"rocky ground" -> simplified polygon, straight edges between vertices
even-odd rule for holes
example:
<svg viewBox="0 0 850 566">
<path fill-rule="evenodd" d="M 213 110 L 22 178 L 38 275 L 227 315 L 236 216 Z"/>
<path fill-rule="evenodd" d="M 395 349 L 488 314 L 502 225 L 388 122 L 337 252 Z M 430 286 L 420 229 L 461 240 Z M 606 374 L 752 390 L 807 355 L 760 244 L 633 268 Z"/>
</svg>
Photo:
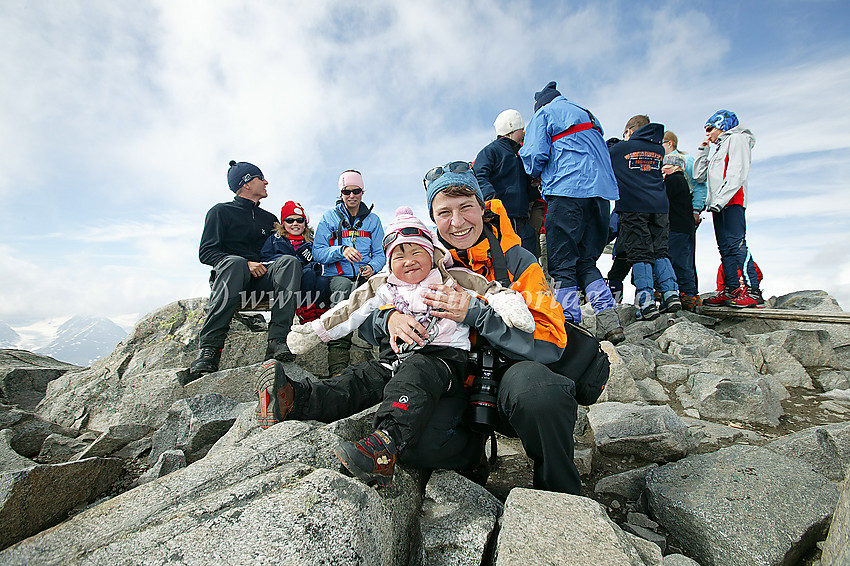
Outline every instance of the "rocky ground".
<svg viewBox="0 0 850 566">
<path fill-rule="evenodd" d="M 845 564 L 850 518 L 839 498 L 850 460 L 850 325 L 710 318 L 685 312 L 637 323 L 631 305 L 619 306 L 628 340 L 617 347 L 602 343 L 611 363 L 611 378 L 601 400 L 580 412 L 576 433 L 576 460 L 584 482 L 582 498 L 532 490 L 531 465 L 517 439 L 498 437 L 498 456 L 485 490 L 452 472 L 426 473 L 401 467 L 392 488 L 378 492 L 340 474 L 331 450 L 339 438 L 357 439 L 369 431 L 371 411 L 329 425 L 284 422 L 263 432 L 254 425 L 253 379 L 264 348 L 265 322 L 260 315 L 238 315 L 226 345 L 220 371 L 184 386 L 185 370 L 195 355 L 204 299 L 177 301 L 147 316 L 109 357 L 86 369 L 20 351 L 0 350 L 0 550 L 0 563 L 202 563 L 212 556 L 233 564 L 254 560 L 271 563 L 396 564 L 524 564 L 541 562 L 587 564 Z M 807 291 L 770 299 L 769 307 L 840 313 L 837 303 L 824 291 Z M 327 373 L 325 351 L 319 348 L 287 367 L 293 377 L 310 380 Z M 354 351 L 355 362 L 373 353 L 363 344 Z M 595 318 L 587 311 L 583 324 L 595 331 Z"/>
</svg>

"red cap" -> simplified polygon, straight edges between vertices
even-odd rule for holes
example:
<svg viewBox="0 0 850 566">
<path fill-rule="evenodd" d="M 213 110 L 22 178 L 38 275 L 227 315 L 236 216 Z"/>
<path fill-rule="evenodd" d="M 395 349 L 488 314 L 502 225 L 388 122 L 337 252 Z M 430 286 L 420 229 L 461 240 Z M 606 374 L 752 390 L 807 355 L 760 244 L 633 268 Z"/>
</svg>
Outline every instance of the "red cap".
<svg viewBox="0 0 850 566">
<path fill-rule="evenodd" d="M 281 214 L 280 219 L 282 223 L 285 218 L 293 215 L 297 215 L 306 218 L 302 205 L 293 201 L 287 201 L 284 205 L 281 210 Z"/>
</svg>

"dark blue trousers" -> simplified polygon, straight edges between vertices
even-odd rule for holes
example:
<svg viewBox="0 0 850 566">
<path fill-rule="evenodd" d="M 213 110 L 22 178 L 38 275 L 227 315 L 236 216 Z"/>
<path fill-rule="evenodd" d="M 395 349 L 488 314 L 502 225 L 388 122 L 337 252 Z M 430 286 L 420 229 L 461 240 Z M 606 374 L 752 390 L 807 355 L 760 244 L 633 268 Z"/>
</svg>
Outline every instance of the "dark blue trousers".
<svg viewBox="0 0 850 566">
<path fill-rule="evenodd" d="M 743 275 L 745 284 L 748 288 L 759 289 L 759 284 L 754 261 L 748 249 L 746 242 L 746 231 L 745 208 L 740 205 L 728 205 L 720 211 L 712 213 L 716 240 L 723 265 L 726 290 L 734 290 L 739 287 L 738 274 L 739 270 Z"/>
<path fill-rule="evenodd" d="M 698 294 L 695 270 L 695 240 L 694 235 L 670 231 L 669 236 L 669 241 L 668 250 L 680 291 L 685 294 L 690 296 L 694 296 Z"/>
<path fill-rule="evenodd" d="M 560 283 L 560 288 L 577 287 L 584 289 L 593 282 L 603 278 L 596 264 L 607 242 L 610 213 L 610 205 L 607 200 L 600 198 L 576 198 L 553 196 L 547 196 L 548 207 L 545 222 L 547 248 L 548 270 L 555 281 Z"/>
</svg>

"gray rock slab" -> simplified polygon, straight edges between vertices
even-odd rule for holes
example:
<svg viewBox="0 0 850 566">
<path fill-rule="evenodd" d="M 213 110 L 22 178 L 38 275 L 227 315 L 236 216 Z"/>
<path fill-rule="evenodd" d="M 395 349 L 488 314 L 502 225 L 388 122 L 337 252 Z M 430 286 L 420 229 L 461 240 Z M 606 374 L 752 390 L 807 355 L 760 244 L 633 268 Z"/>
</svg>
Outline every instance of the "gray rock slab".
<svg viewBox="0 0 850 566">
<path fill-rule="evenodd" d="M 635 380 L 640 380 L 653 377 L 655 369 L 655 362 L 653 352 L 650 348 L 637 344 L 624 343 L 616 347 L 618 352 L 626 364 Z"/>
<path fill-rule="evenodd" d="M 705 357 L 710 352 L 724 349 L 725 345 L 721 336 L 717 333 L 695 322 L 683 321 L 675 324 L 666 329 L 656 340 L 662 351 L 681 357 Z"/>
<path fill-rule="evenodd" d="M 837 357 L 830 339 L 830 334 L 824 330 L 808 330 L 800 328 L 785 330 L 780 330 L 748 337 L 748 341 L 763 346 L 775 345 L 784 349 L 796 359 L 805 367 L 828 367 L 840 369 Z"/>
<path fill-rule="evenodd" d="M 0 472 L 6 472 L 15 471 L 35 466 L 36 462 L 24 457 L 19 454 L 12 448 L 11 443 L 12 433 L 10 429 L 0 431 Z"/>
<path fill-rule="evenodd" d="M 0 404 L 0 430 L 7 429 L 11 430 L 11 446 L 17 452 L 26 457 L 32 458 L 38 455 L 44 441 L 49 435 L 56 433 L 71 437 L 76 437 L 78 433 L 72 429 L 50 422 L 31 412 Z"/>
<path fill-rule="evenodd" d="M 652 403 L 665 403 L 669 401 L 669 396 L 663 386 L 657 381 L 650 378 L 640 380 L 636 380 L 636 384 L 643 400 Z"/>
<path fill-rule="evenodd" d="M 850 564 L 850 482 L 844 482 L 840 497 L 831 521 L 828 535 L 822 549 L 821 564 L 825 566 L 837 566 Z"/>
<path fill-rule="evenodd" d="M 663 557 L 663 566 L 700 566 L 700 564 L 688 557 L 684 555 L 680 554 L 670 554 Z"/>
<path fill-rule="evenodd" d="M 628 522 L 622 525 L 623 530 L 639 537 L 658 546 L 662 553 L 667 549 L 667 538 L 651 529 L 638 525 L 636 525 Z"/>
<path fill-rule="evenodd" d="M 784 387 L 800 387 L 810 389 L 814 388 L 811 378 L 802 364 L 794 356 L 781 346 L 775 344 L 771 344 L 762 348 L 762 353 L 764 360 L 764 366 L 762 369 L 762 373 L 770 374 L 780 382 Z"/>
<path fill-rule="evenodd" d="M 850 464 L 850 423 L 837 423 L 837 424 L 818 426 L 781 437 L 764 445 L 766 449 L 803 462 L 813 470 L 836 482 L 845 480 L 845 470 Z"/>
<path fill-rule="evenodd" d="M 656 367 L 656 378 L 662 382 L 669 384 L 686 381 L 688 377 L 688 366 L 681 364 L 669 364 L 665 365 L 660 365 Z"/>
<path fill-rule="evenodd" d="M 595 493 L 614 495 L 630 501 L 635 501 L 639 498 L 646 486 L 646 476 L 650 470 L 659 465 L 654 463 L 653 464 L 604 477 L 597 482 L 594 488 Z"/>
<path fill-rule="evenodd" d="M 850 371 L 844 370 L 825 370 L 817 373 L 815 379 L 824 391 L 828 391 L 836 389 L 850 389 Z"/>
<path fill-rule="evenodd" d="M 164 425 L 153 434 L 151 451 L 149 457 L 150 462 L 155 462 L 163 452 L 175 449 L 181 450 L 186 454 L 188 461 L 192 462 L 204 456 L 215 442 L 219 440 L 232 426 L 239 414 L 237 401 L 214 393 L 209 393 L 186 399 L 182 399 L 174 403 L 169 410 Z"/>
<path fill-rule="evenodd" d="M 155 480 L 187 466 L 186 455 L 180 450 L 170 450 L 162 453 L 152 467 L 140 476 L 136 484 L 140 485 Z"/>
<path fill-rule="evenodd" d="M 48 383 L 68 371 L 81 368 L 75 365 L 59 361 L 49 357 L 32 353 L 24 350 L 10 349 L 0 349 L 0 401 L 17 406 L 23 409 L 30 410 L 34 408 L 44 396 Z"/>
<path fill-rule="evenodd" d="M 633 377 L 626 363 L 615 347 L 609 342 L 602 341 L 601 346 L 602 350 L 606 353 L 609 359 L 610 367 L 609 379 L 600 397 L 600 401 L 607 401 L 630 402 L 641 399 L 640 393 Z"/>
<path fill-rule="evenodd" d="M 653 516 L 704 566 L 732 566 L 793 565 L 823 535 L 838 499 L 838 491 L 827 478 L 812 471 L 799 462 L 755 446 L 734 446 L 709 454 L 697 455 L 651 470 L 647 476 L 647 491 Z"/>
<path fill-rule="evenodd" d="M 47 464 L 56 464 L 70 461 L 77 455 L 87 448 L 90 443 L 79 439 L 70 437 L 55 433 L 46 437 L 42 444 L 41 449 L 38 455 L 35 459 L 40 463 Z"/>
<path fill-rule="evenodd" d="M 699 452 L 708 452 L 737 443 L 761 444 L 762 437 L 756 432 L 737 426 L 728 426 L 708 421 L 683 416 L 682 419 L 693 437 L 699 439 Z"/>
<path fill-rule="evenodd" d="M 124 564 L 177 562 L 192 565 L 208 565 L 211 559 L 224 564 L 249 564 L 273 561 L 285 564 L 407 564 L 420 534 L 415 528 L 422 497 L 422 474 L 397 465 L 391 487 L 378 491 L 335 471 L 339 465 L 332 451 L 339 438 L 322 425 L 287 421 L 247 438 L 229 450 L 219 451 L 175 472 L 117 496 L 79 514 L 55 528 L 42 532 L 0 553 L 0 564 Z"/>
<path fill-rule="evenodd" d="M 154 429 L 147 425 L 135 424 L 130 423 L 110 426 L 93 442 L 82 452 L 73 459 L 83 459 L 89 457 L 102 457 L 110 455 L 124 447 L 131 442 L 136 441 L 152 433 Z"/>
<path fill-rule="evenodd" d="M 608 402 L 594 404 L 588 412 L 588 417 L 594 436 L 597 448 L 603 453 L 623 455 L 632 455 L 648 461 L 664 461 L 682 457 L 695 447 L 696 443 L 689 433 L 687 428 L 678 415 L 667 405 L 647 406 Z"/>
<path fill-rule="evenodd" d="M 0 473 L 0 549 L 5 548 L 59 522 L 76 506 L 93 500 L 111 486 L 122 470 L 121 460 L 116 459 L 92 458 L 84 460 L 53 465 L 37 465 L 20 470 Z M 1 554 L 0 562 L 5 562 Z"/>
<path fill-rule="evenodd" d="M 502 504 L 491 494 L 482 487 L 452 471 L 439 470 L 433 473 L 427 483 L 420 513 L 420 525 L 425 559 L 423 563 L 429 565 L 478 566 L 483 562 L 485 549 L 502 511 Z"/>
<path fill-rule="evenodd" d="M 691 393 L 702 418 L 737 421 L 766 424 L 775 427 L 779 425 L 779 417 L 785 414 L 780 402 L 781 395 L 777 391 L 787 392 L 774 380 L 765 376 L 755 378 L 733 375 L 721 375 L 706 373 L 699 373 L 688 379 Z"/>
<path fill-rule="evenodd" d="M 636 546 L 634 539 L 609 519 L 601 505 L 593 500 L 578 496 L 518 488 L 511 491 L 506 501 L 495 551 L 494 564 L 498 566 L 524 566 L 541 563 L 598 566 L 642 566 L 651 564 L 660 565 L 662 561 L 660 549 L 652 544 L 653 549 L 643 545 Z"/>
</svg>

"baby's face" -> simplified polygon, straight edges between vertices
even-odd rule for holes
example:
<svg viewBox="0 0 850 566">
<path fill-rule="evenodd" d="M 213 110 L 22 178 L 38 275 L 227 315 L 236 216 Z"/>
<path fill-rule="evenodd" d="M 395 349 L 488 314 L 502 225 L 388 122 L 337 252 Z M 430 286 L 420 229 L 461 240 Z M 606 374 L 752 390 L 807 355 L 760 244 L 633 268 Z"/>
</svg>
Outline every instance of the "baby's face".
<svg viewBox="0 0 850 566">
<path fill-rule="evenodd" d="M 424 280 L 427 276 L 431 269 L 432 263 L 432 257 L 428 250 L 418 244 L 406 243 L 398 245 L 394 248 L 390 258 L 390 267 L 393 274 L 400 280 L 409 284 L 416 284 Z"/>
</svg>

